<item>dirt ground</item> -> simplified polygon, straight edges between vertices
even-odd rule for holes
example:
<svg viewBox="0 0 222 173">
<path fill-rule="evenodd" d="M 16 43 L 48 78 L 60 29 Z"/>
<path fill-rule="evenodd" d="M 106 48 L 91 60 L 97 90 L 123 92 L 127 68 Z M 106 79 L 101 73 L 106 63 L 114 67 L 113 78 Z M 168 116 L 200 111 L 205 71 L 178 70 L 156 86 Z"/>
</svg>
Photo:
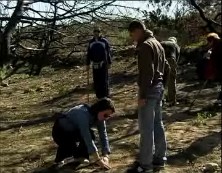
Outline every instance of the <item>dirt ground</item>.
<svg viewBox="0 0 222 173">
<path fill-rule="evenodd" d="M 76 172 L 81 173 L 104 172 L 93 167 L 86 167 L 76 170 L 70 165 L 60 170 L 55 171 L 50 168 L 53 162 L 55 156 L 56 146 L 53 142 L 51 136 L 51 130 L 55 112 L 64 111 L 77 104 L 87 102 L 87 93 L 89 93 L 91 104 L 95 99 L 93 92 L 86 84 L 86 74 L 83 67 L 76 67 L 72 69 L 66 69 L 54 70 L 50 68 L 44 68 L 41 77 L 30 77 L 24 74 L 16 74 L 9 79 L 9 87 L 0 87 L 0 173 L 15 173 L 32 172 L 39 173 L 60 172 L 69 173 Z M 163 114 L 167 137 L 168 145 L 168 163 L 165 170 L 161 173 L 194 173 L 203 172 L 202 169 L 206 163 L 211 162 L 219 164 L 218 172 L 221 172 L 221 109 L 212 105 L 217 96 L 217 85 L 213 83 L 209 83 L 203 87 L 203 83 L 197 79 L 192 66 L 180 67 L 178 79 L 178 97 L 179 105 L 172 107 L 164 106 L 163 110 Z M 137 107 L 136 63 L 134 59 L 128 59 L 114 62 L 110 77 L 111 79 L 111 89 L 112 97 L 115 102 L 118 116 L 108 121 L 108 132 L 112 149 L 111 160 L 112 169 L 106 172 L 115 173 L 121 173 L 125 171 L 134 160 L 138 152 L 138 143 L 139 139 L 137 122 L 136 105 Z M 196 100 L 192 108 L 189 109 L 191 103 L 201 87 L 203 88 Z"/>
</svg>

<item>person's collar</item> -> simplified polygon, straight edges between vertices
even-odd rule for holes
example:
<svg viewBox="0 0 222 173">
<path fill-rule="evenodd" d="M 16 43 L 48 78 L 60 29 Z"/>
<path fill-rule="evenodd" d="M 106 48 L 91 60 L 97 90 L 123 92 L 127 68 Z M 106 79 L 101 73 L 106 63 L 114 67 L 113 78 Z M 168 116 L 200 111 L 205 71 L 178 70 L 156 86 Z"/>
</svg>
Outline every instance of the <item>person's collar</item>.
<svg viewBox="0 0 222 173">
<path fill-rule="evenodd" d="M 220 40 L 222 39 L 215 39 L 213 42 L 213 46 L 219 45 L 217 44 L 222 41 Z"/>
<path fill-rule="evenodd" d="M 93 111 L 90 105 L 86 104 L 83 105 L 87 108 L 87 109 L 94 121 L 97 121 L 98 119 L 97 115 L 98 113 Z"/>
<path fill-rule="evenodd" d="M 140 38 L 142 39 L 138 41 L 138 44 L 140 44 L 144 42 L 146 40 L 151 37 L 153 37 L 153 32 L 147 29 L 144 31 L 144 34 L 142 38 Z"/>
<path fill-rule="evenodd" d="M 95 41 L 96 39 L 99 40 L 103 37 L 101 36 L 97 37 L 98 38 L 94 37 L 93 38 Z"/>
</svg>

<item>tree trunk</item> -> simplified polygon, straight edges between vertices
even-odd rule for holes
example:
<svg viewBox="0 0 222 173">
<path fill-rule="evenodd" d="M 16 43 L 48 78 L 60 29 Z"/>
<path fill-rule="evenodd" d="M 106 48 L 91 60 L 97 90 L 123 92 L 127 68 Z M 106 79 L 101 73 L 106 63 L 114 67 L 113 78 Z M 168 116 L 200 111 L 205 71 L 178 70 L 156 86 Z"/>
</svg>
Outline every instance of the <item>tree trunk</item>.
<svg viewBox="0 0 222 173">
<path fill-rule="evenodd" d="M 10 19 L 5 28 L 2 32 L 0 40 L 0 67 L 3 67 L 3 65 L 9 62 L 11 58 L 10 57 L 10 50 L 11 40 L 11 36 L 16 27 L 16 26 L 20 20 L 23 10 L 23 8 L 24 0 L 17 0 L 17 4 L 15 9 Z"/>
<path fill-rule="evenodd" d="M 206 27 L 211 31 L 209 32 L 214 32 L 218 33 L 217 32 L 213 25 L 217 26 L 222 27 L 222 25 L 219 23 L 218 23 L 215 21 L 206 17 L 204 12 L 202 8 L 199 6 L 195 0 L 190 0 L 191 5 L 197 10 L 198 10 L 199 13 L 201 18 L 202 18 L 202 20 L 206 22 Z"/>
</svg>

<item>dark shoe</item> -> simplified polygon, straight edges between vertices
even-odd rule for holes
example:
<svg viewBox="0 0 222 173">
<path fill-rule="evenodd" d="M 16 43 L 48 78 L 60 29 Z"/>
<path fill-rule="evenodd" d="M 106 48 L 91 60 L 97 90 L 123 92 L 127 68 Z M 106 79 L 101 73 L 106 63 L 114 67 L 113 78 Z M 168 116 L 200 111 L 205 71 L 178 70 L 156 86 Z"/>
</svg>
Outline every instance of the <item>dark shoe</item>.
<svg viewBox="0 0 222 173">
<path fill-rule="evenodd" d="M 128 168 L 127 173 L 153 173 L 153 169 L 146 169 L 142 168 L 139 164 L 139 162 L 134 162 L 133 166 L 131 166 L 133 167 L 129 169 Z"/>
<path fill-rule="evenodd" d="M 161 170 L 165 168 L 165 166 L 166 160 L 161 159 L 157 159 L 156 157 L 156 159 L 154 158 L 153 162 L 153 166 L 154 170 Z"/>
</svg>

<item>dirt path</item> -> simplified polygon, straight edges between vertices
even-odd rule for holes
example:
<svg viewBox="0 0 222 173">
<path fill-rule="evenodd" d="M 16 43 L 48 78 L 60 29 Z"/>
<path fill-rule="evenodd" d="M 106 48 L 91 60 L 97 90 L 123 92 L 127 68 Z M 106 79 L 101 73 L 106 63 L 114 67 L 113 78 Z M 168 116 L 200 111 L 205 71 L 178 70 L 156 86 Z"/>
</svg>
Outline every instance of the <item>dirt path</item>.
<svg viewBox="0 0 222 173">
<path fill-rule="evenodd" d="M 5 88 L 0 88 L 0 157 L 0 173 L 40 172 L 70 172 L 89 173 L 97 170 L 90 167 L 81 169 L 77 171 L 68 168 L 58 171 L 48 169 L 52 165 L 55 154 L 56 147 L 51 138 L 51 130 L 54 112 L 65 110 L 79 103 L 87 102 L 87 92 L 90 92 L 90 101 L 94 101 L 94 95 L 86 85 L 86 75 L 81 67 L 69 70 L 49 71 L 45 69 L 41 77 L 29 77 L 25 75 L 18 74 L 11 78 L 9 87 Z M 220 110 L 212 105 L 217 95 L 217 87 L 212 84 L 208 85 L 200 94 L 190 112 L 188 110 L 191 102 L 201 85 L 195 78 L 193 69 L 189 68 L 184 74 L 180 74 L 178 84 L 178 98 L 181 104 L 176 107 L 164 107 L 164 120 L 167 134 L 168 148 L 168 164 L 164 173 L 193 173 L 202 172 L 201 167 L 208 162 L 213 162 L 221 165 L 221 119 Z M 125 171 L 133 161 L 138 151 L 138 142 L 139 138 L 138 133 L 136 109 L 137 88 L 136 83 L 136 71 L 135 62 L 130 63 L 131 59 L 126 61 L 121 61 L 114 64 L 111 77 L 112 97 L 115 102 L 119 116 L 113 119 L 108 122 L 108 131 L 112 148 L 111 163 L 113 169 L 107 172 L 114 173 L 120 173 Z"/>
</svg>

